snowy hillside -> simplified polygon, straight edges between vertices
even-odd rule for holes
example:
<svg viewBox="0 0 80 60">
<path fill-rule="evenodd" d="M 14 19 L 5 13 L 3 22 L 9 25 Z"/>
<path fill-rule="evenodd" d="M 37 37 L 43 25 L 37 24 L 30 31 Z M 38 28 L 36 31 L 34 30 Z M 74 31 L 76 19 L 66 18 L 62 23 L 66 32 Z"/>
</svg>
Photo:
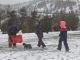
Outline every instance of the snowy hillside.
<svg viewBox="0 0 80 60">
<path fill-rule="evenodd" d="M 35 9 L 39 12 L 52 13 L 54 13 L 56 11 L 64 10 L 68 12 L 71 10 L 73 10 L 75 12 L 80 10 L 80 1 L 76 0 L 72 1 L 64 1 L 60 0 L 62 1 L 58 0 L 33 0 L 31 1 L 19 4 L 13 5 L 13 6 L 18 8 L 23 7 L 25 7 L 27 10 L 28 11 L 34 10 Z"/>
<path fill-rule="evenodd" d="M 55 48 L 57 48 L 58 41 L 59 39 L 59 35 L 58 37 L 59 33 L 60 32 L 50 32 L 47 34 L 48 33 L 44 33 L 44 36 L 43 41 L 45 42 L 46 46 L 45 50 L 44 48 L 43 50 L 40 46 L 40 48 L 37 47 L 37 43 L 38 39 L 36 35 L 33 33 L 27 33 L 23 34 L 23 42 L 27 43 L 28 42 L 29 43 L 28 39 L 29 41 L 30 39 L 30 42 L 33 48 L 29 50 L 30 49 L 24 50 L 22 44 L 17 44 L 17 48 L 13 49 L 12 48 L 8 48 L 8 44 L 7 46 L 8 42 L 7 40 L 8 38 L 7 34 L 0 34 L 0 60 L 80 60 L 80 31 L 69 31 L 68 34 L 68 43 L 70 48 L 70 52 L 65 52 L 64 46 L 62 47 L 62 51 L 59 51 Z"/>
<path fill-rule="evenodd" d="M 53 0 L 43 0 L 39 1 L 35 4 L 36 8 L 39 12 L 41 12 L 54 13 L 55 11 L 59 11 L 63 10 L 69 12 L 67 11 L 73 10 L 74 12 L 79 11 L 80 7 L 79 4 L 80 6 L 79 2 L 80 4 L 80 2 L 76 1 L 61 1 L 55 0 L 57 1 Z"/>
<path fill-rule="evenodd" d="M 56 11 L 65 10 L 66 12 L 70 12 L 68 11 L 73 10 L 75 13 L 76 11 L 79 12 L 80 10 L 80 1 L 78 0 L 64 1 L 60 0 L 62 1 L 58 0 L 30 0 L 30 1 L 16 4 L 12 4 L 11 7 L 13 9 L 19 9 L 23 7 L 24 7 L 28 10 L 26 11 L 30 11 L 29 12 L 35 9 L 39 12 L 52 13 L 54 13 Z M 1 9 L 2 7 L 7 9 L 8 7 L 9 6 L 1 5 L 0 4 L 1 8 L 0 6 Z"/>
<path fill-rule="evenodd" d="M 35 0 L 31 1 L 28 5 L 23 6 L 27 9 L 27 11 L 35 10 L 34 9 L 38 11 L 38 12 L 42 12 L 50 14 L 54 13 L 54 12 L 63 10 L 67 12 L 67 13 L 72 10 L 77 13 L 79 13 L 80 11 L 80 1 L 76 0 L 77 1 L 67 1 L 53 0 Z"/>
</svg>

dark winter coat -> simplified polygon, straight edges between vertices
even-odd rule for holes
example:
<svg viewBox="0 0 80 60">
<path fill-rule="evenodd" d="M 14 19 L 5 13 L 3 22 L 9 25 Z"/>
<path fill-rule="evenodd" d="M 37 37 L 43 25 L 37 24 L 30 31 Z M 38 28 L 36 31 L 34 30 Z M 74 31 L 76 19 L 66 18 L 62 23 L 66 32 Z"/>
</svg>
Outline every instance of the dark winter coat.
<svg viewBox="0 0 80 60">
<path fill-rule="evenodd" d="M 18 33 L 19 29 L 15 26 L 10 26 L 12 27 L 9 27 L 8 31 L 8 35 L 16 35 Z"/>
<path fill-rule="evenodd" d="M 42 38 L 43 36 L 43 29 L 41 25 L 38 25 L 36 31 L 36 35 L 37 33 L 38 38 Z"/>
</svg>

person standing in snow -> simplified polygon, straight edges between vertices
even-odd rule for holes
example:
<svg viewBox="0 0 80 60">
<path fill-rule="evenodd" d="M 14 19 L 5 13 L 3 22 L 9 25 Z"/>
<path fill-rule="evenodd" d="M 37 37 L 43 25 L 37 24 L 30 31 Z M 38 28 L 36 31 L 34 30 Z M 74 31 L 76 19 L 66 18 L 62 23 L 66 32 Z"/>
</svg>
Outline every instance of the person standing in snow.
<svg viewBox="0 0 80 60">
<path fill-rule="evenodd" d="M 18 33 L 19 29 L 18 30 L 17 26 L 10 26 L 8 30 L 8 34 L 9 38 L 8 40 L 9 44 L 9 47 L 12 47 L 13 44 L 13 47 L 16 47 L 16 44 L 17 43 L 13 42 L 12 38 L 17 36 L 15 35 Z"/>
<path fill-rule="evenodd" d="M 38 45 L 36 46 L 40 47 L 42 44 L 42 48 L 46 47 L 46 46 L 42 40 L 43 36 L 43 29 L 41 23 L 39 21 L 39 24 L 37 26 L 36 33 L 39 40 L 38 41 Z"/>
<path fill-rule="evenodd" d="M 57 49 L 61 51 L 62 45 L 62 41 L 63 41 L 65 48 L 66 51 L 69 51 L 69 47 L 67 41 L 67 29 L 66 22 L 64 21 L 60 21 L 60 32 L 59 37 L 60 35 L 58 47 Z"/>
<path fill-rule="evenodd" d="M 13 41 L 12 41 L 15 36 L 16 38 L 16 35 L 20 29 L 18 22 L 18 20 L 17 16 L 16 11 L 13 10 L 13 11 L 8 12 L 9 16 L 9 19 L 7 25 L 7 32 L 9 37 L 8 42 L 9 40 L 9 47 L 12 47 L 13 44 L 13 47 L 16 47 L 16 43 Z"/>
</svg>

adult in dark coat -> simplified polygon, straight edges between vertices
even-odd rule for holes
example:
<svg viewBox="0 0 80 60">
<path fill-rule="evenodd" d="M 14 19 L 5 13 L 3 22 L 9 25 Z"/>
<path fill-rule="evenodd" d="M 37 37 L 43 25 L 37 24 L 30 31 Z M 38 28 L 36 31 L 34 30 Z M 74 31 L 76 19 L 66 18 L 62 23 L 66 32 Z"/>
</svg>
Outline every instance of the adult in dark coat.
<svg viewBox="0 0 80 60">
<path fill-rule="evenodd" d="M 40 23 L 37 25 L 36 33 L 38 37 L 39 41 L 38 39 L 38 45 L 36 46 L 40 47 L 42 44 L 42 48 L 46 47 L 46 46 L 42 40 L 43 36 L 43 29 Z"/>
<path fill-rule="evenodd" d="M 9 41 L 8 39 L 9 43 L 9 47 L 12 47 L 13 44 L 13 47 L 16 47 L 16 43 L 12 43 L 12 37 L 15 37 L 19 30 L 20 29 L 16 27 L 18 26 L 13 26 L 9 27 L 8 31 Z"/>
</svg>

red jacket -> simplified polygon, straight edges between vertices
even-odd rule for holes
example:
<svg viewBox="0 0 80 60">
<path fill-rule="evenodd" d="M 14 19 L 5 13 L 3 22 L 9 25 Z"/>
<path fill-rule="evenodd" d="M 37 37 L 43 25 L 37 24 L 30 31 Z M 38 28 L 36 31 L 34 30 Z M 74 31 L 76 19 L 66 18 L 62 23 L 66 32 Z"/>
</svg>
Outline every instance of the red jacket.
<svg viewBox="0 0 80 60">
<path fill-rule="evenodd" d="M 67 28 L 60 28 L 60 31 L 65 32 L 67 31 Z"/>
</svg>

